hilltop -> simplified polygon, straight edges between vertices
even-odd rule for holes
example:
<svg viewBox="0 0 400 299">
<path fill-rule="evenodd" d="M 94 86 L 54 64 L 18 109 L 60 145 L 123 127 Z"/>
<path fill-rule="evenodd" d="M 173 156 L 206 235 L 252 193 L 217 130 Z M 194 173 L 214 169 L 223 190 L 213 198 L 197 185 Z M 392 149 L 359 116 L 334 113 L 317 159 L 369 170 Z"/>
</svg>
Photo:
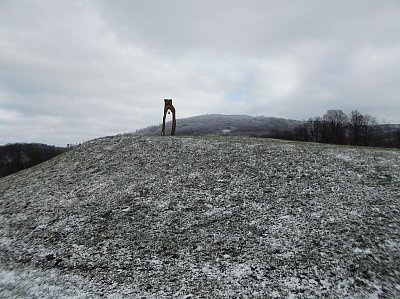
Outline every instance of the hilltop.
<svg viewBox="0 0 400 299">
<path fill-rule="evenodd" d="M 239 137 L 153 137 L 128 134 L 93 140 L 39 165 L 0 179 L 0 297 L 59 297 L 78 296 L 92 298 L 106 295 L 154 298 L 231 298 L 241 296 L 245 298 L 312 297 L 344 297 L 348 296 L 394 298 L 400 296 L 400 235 L 400 151 L 394 150 L 324 145 Z"/>
</svg>

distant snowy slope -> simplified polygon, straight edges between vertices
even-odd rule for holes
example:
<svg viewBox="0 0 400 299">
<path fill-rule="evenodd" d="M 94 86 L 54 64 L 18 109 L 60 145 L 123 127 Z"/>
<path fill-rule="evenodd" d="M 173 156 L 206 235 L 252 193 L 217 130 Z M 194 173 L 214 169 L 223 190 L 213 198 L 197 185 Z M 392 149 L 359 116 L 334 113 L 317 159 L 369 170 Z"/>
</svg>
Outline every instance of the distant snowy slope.
<svg viewBox="0 0 400 299">
<path fill-rule="evenodd" d="M 210 114 L 206 115 L 203 115 L 179 119 L 177 121 L 177 126 L 176 135 L 184 135 L 188 136 L 193 135 L 220 135 L 243 136 L 268 136 L 277 132 L 281 132 L 287 130 L 292 130 L 298 125 L 302 123 L 301 121 L 290 120 L 272 117 L 255 117 L 243 115 L 231 115 Z M 161 125 L 153 126 L 138 131 L 138 134 L 147 135 L 159 135 L 161 131 Z M 170 121 L 166 123 L 166 134 L 170 132 L 171 123 Z"/>
<path fill-rule="evenodd" d="M 129 134 L 93 140 L 40 165 L 0 179 L 0 298 L 68 298 L 73 296 L 87 298 L 109 297 L 114 298 L 394 298 L 400 298 L 400 151 L 300 143 L 246 137 L 202 137 L 140 136 Z"/>
</svg>

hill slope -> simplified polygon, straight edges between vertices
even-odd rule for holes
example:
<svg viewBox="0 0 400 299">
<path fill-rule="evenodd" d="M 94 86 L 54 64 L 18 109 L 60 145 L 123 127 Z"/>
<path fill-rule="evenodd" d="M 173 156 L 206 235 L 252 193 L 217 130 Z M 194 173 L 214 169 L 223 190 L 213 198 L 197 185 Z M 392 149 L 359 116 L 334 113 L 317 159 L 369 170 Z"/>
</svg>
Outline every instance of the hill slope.
<svg viewBox="0 0 400 299">
<path fill-rule="evenodd" d="M 283 119 L 281 118 L 258 116 L 260 117 L 255 117 L 243 115 L 231 115 L 210 114 L 178 119 L 177 124 L 176 135 L 190 136 L 209 135 L 251 136 L 269 136 L 278 132 L 293 130 L 296 126 L 302 123 L 301 121 Z M 161 125 L 155 125 L 138 131 L 137 133 L 143 135 L 160 135 L 161 131 Z M 166 123 L 166 134 L 169 134 L 171 130 L 171 120 Z"/>
<path fill-rule="evenodd" d="M 1 225 L 0 230 L 0 297 L 67 296 L 74 294 L 91 297 L 106 295 L 158 298 L 224 298 L 241 296 L 254 298 L 296 295 L 302 297 L 334 297 L 378 295 L 389 298 L 400 297 L 400 238 L 399 234 L 400 220 L 400 151 L 283 142 L 265 139 L 214 137 L 210 138 L 150 137 L 124 135 L 93 140 L 49 161 L 0 180 Z"/>
</svg>

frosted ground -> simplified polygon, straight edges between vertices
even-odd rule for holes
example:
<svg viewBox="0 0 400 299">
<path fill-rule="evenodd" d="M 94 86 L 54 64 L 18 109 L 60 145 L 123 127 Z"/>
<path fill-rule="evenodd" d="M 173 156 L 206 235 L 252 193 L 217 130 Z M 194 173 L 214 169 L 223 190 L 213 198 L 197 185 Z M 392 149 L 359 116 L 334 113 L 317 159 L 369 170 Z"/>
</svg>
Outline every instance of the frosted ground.
<svg viewBox="0 0 400 299">
<path fill-rule="evenodd" d="M 318 297 L 341 298 L 400 298 L 400 151 L 286 142 L 267 139 L 208 137 L 151 137 L 123 135 L 94 140 L 45 163 L 0 180 L 0 297 L 40 298 L 69 297 L 199 298 L 303 298 Z"/>
</svg>

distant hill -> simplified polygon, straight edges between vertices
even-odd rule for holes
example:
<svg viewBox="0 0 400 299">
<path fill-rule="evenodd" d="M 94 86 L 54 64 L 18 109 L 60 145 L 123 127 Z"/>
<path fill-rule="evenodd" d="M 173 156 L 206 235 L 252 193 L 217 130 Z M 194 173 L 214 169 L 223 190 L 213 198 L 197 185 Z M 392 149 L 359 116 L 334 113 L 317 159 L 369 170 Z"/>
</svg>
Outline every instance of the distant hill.
<svg viewBox="0 0 400 299">
<path fill-rule="evenodd" d="M 266 117 L 260 116 L 256 117 L 243 115 L 232 115 L 209 114 L 179 119 L 177 121 L 176 135 L 190 136 L 209 135 L 251 136 L 272 136 L 285 131 L 292 131 L 294 128 L 303 123 L 302 121 L 283 119 L 284 118 Z M 157 125 L 153 125 L 135 132 L 140 135 L 159 135 L 161 131 L 161 124 Z M 166 135 L 171 131 L 171 121 L 166 123 Z"/>
<path fill-rule="evenodd" d="M 52 158 L 68 150 L 67 148 L 52 146 L 44 144 L 30 143 L 14 143 L 16 144 L 11 144 L 0 146 L 0 177 L 3 177 L 33 166 L 43 162 Z"/>
<path fill-rule="evenodd" d="M 272 117 L 239 115 L 208 114 L 179 119 L 177 121 L 176 135 L 181 136 L 223 136 L 221 135 L 234 136 L 267 137 L 290 140 L 318 142 L 336 144 L 350 144 L 355 145 L 351 139 L 351 126 L 347 123 L 343 128 L 345 137 L 341 143 L 337 143 L 334 138 L 329 139 L 327 135 L 321 140 L 313 138 L 314 132 L 310 132 L 310 126 L 309 121 L 302 121 Z M 400 124 L 374 124 L 368 131 L 370 135 L 367 143 L 356 145 L 365 145 L 383 147 L 400 147 Z M 154 136 L 160 135 L 162 124 L 156 124 L 136 131 L 136 135 Z M 329 134 L 329 121 L 324 124 L 319 124 L 326 127 L 320 129 L 320 133 Z M 166 134 L 170 135 L 172 123 L 169 120 L 166 124 Z"/>
</svg>

